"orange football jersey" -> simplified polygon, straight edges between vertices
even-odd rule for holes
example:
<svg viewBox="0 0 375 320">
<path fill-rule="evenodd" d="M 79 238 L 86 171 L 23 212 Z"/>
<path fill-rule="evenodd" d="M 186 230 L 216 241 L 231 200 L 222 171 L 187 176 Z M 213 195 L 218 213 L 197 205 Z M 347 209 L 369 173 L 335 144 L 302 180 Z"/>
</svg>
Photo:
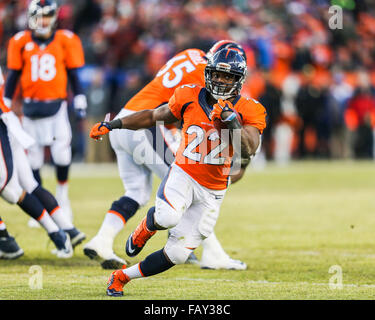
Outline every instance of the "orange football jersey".
<svg viewBox="0 0 375 320">
<path fill-rule="evenodd" d="M 28 98 L 34 100 L 44 101 L 62 99 L 67 98 L 67 69 L 78 68 L 84 66 L 84 55 L 82 45 L 79 37 L 72 32 L 67 30 L 57 30 L 52 39 L 44 44 L 39 43 L 33 39 L 31 31 L 27 30 L 18 33 L 12 37 L 9 43 L 7 54 L 7 68 L 21 71 L 21 76 L 20 80 L 23 99 Z"/>
<path fill-rule="evenodd" d="M 148 84 L 130 100 L 124 107 L 126 109 L 137 111 L 148 109 L 154 109 L 162 104 L 167 103 L 177 87 L 186 84 L 192 83 L 204 86 L 204 69 L 207 63 L 204 51 L 197 49 L 187 49 L 174 56 L 162 67 L 153 80 Z"/>
<path fill-rule="evenodd" d="M 175 117 L 182 120 L 182 140 L 176 155 L 175 163 L 179 166 L 196 181 L 204 187 L 215 190 L 222 190 L 227 188 L 228 184 L 228 179 L 233 153 L 233 147 L 229 139 L 221 139 L 213 123 L 209 118 L 212 107 L 207 104 L 206 98 L 207 90 L 201 86 L 192 84 L 188 84 L 177 88 L 169 101 L 169 108 Z M 266 126 L 266 110 L 260 103 L 255 100 L 238 96 L 233 102 L 234 109 L 242 116 L 243 125 L 250 125 L 256 127 L 261 134 Z"/>
</svg>

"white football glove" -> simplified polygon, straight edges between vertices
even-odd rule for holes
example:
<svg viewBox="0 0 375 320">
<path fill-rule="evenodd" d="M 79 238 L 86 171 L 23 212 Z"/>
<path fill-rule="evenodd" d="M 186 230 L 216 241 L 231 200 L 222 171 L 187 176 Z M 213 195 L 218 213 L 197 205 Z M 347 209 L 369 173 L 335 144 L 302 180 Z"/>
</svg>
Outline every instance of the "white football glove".
<svg viewBox="0 0 375 320">
<path fill-rule="evenodd" d="M 87 100 L 85 95 L 83 94 L 78 94 L 80 95 L 76 95 L 73 100 L 74 108 L 76 112 L 76 115 L 78 119 L 82 119 L 86 118 Z"/>
</svg>

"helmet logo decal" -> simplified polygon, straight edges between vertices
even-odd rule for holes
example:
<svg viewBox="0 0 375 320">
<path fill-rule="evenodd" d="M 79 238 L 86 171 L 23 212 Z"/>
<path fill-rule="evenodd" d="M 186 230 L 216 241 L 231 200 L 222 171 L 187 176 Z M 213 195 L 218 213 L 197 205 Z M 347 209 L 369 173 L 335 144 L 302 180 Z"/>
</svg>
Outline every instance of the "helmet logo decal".
<svg viewBox="0 0 375 320">
<path fill-rule="evenodd" d="M 217 70 L 226 71 L 230 71 L 231 67 L 229 64 L 221 62 L 217 63 Z"/>
</svg>

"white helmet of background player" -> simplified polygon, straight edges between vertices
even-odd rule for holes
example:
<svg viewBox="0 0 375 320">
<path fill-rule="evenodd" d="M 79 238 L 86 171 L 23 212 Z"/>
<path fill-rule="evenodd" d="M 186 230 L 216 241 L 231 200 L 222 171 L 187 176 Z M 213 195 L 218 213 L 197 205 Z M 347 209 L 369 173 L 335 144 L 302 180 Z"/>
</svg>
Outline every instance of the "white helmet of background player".
<svg viewBox="0 0 375 320">
<path fill-rule="evenodd" d="M 58 7 L 57 3 L 53 0 L 32 0 L 29 5 L 28 10 L 28 25 L 31 30 L 37 34 L 42 36 L 50 33 L 56 25 L 57 19 L 57 15 Z M 43 17 L 50 17 L 48 24 L 43 23 Z"/>
</svg>

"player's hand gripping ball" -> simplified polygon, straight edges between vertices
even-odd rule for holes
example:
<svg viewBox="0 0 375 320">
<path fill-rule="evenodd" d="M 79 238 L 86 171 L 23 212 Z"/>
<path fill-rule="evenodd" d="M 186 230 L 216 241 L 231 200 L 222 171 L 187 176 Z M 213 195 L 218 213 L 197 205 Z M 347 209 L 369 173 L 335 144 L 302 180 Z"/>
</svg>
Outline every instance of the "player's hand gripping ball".
<svg viewBox="0 0 375 320">
<path fill-rule="evenodd" d="M 220 134 L 222 129 L 228 129 L 228 127 L 225 120 L 227 120 L 231 118 L 233 113 L 235 114 L 241 124 L 242 124 L 242 119 L 238 112 L 234 109 L 233 104 L 229 101 L 225 101 L 221 99 L 219 99 L 217 103 L 214 105 L 210 115 L 211 119 L 214 123 L 215 128 Z"/>
<path fill-rule="evenodd" d="M 101 123 L 96 123 L 91 129 L 90 133 L 90 137 L 96 140 L 100 140 L 102 135 L 108 134 L 111 130 L 111 129 L 107 122 L 99 122 Z"/>
</svg>

